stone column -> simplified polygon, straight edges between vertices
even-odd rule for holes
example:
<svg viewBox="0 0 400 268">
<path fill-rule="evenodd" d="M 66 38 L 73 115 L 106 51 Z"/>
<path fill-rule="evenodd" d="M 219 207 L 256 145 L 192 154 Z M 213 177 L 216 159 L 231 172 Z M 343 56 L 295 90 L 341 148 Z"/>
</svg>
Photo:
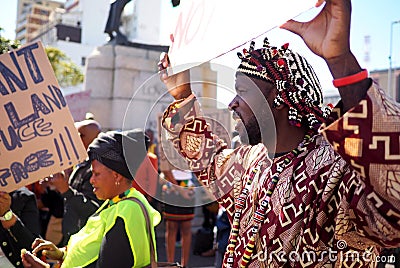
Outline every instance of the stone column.
<svg viewBox="0 0 400 268">
<path fill-rule="evenodd" d="M 85 79 L 85 90 L 91 90 L 91 95 L 90 104 L 87 110 L 94 114 L 95 118 L 102 126 L 104 130 L 109 130 L 135 128 L 150 128 L 157 131 L 157 119 L 172 100 L 158 76 L 157 71 L 157 65 L 159 58 L 161 52 L 149 49 L 114 45 L 105 45 L 95 49 L 87 60 Z M 210 98 L 203 105 L 209 108 L 215 108 L 216 88 L 213 84 L 216 83 L 216 73 L 210 69 L 209 64 L 204 64 L 192 71 L 192 77 L 198 81 L 204 80 L 213 82 L 196 85 L 195 90 L 198 95 Z"/>
</svg>

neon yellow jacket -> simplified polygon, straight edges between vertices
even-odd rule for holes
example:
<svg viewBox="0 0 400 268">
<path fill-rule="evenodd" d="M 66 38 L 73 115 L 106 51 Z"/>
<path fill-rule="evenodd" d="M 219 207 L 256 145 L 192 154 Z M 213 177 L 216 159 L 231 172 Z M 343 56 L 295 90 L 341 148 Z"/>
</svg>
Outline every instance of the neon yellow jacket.
<svg viewBox="0 0 400 268">
<path fill-rule="evenodd" d="M 106 234 L 114 225 L 117 217 L 123 218 L 125 225 L 125 230 L 129 239 L 130 244 L 134 259 L 134 267 L 142 267 L 150 264 L 150 250 L 147 235 L 146 222 L 140 207 L 136 202 L 129 200 L 122 200 L 109 207 L 109 199 L 96 211 L 94 215 L 89 218 L 85 226 L 76 234 L 71 237 L 68 243 L 68 248 L 66 257 L 62 264 L 61 268 L 84 267 L 92 263 L 98 259 L 101 243 Z M 144 204 L 148 211 L 150 222 L 154 227 L 161 221 L 161 216 L 148 202 L 146 198 L 138 191 L 133 188 L 126 197 L 136 197 Z M 155 246 L 155 239 L 154 228 L 152 228 L 152 237 Z"/>
</svg>

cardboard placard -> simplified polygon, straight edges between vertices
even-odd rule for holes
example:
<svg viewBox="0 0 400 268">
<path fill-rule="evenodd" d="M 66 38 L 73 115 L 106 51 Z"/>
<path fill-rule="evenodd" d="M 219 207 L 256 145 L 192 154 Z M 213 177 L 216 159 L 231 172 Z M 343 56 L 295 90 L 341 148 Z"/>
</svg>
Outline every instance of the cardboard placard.
<svg viewBox="0 0 400 268">
<path fill-rule="evenodd" d="M 66 95 L 65 94 L 65 98 L 74 121 L 80 121 L 84 120 L 89 107 L 91 91 L 90 90 L 86 90 Z"/>
<path fill-rule="evenodd" d="M 0 55 L 0 171 L 0 191 L 9 192 L 63 170 L 84 160 L 88 156 L 76 129 L 65 99 L 62 94 L 51 66 L 41 42 L 35 42 L 27 45 L 6 54 Z"/>
<path fill-rule="evenodd" d="M 244 44 L 305 11 L 311 9 L 315 4 L 317 0 L 249 0 L 245 1 L 233 0 L 186 0 L 181 2 L 181 9 L 173 36 L 173 41 L 168 52 L 171 66 L 167 73 L 173 74 L 195 66 L 213 59 Z"/>
</svg>

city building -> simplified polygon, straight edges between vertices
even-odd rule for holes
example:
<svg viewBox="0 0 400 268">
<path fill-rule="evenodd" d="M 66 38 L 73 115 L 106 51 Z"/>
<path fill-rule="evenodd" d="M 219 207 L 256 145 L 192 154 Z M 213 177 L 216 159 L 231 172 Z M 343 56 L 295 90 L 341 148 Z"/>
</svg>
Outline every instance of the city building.
<svg viewBox="0 0 400 268">
<path fill-rule="evenodd" d="M 339 102 L 340 98 L 340 96 L 338 90 L 335 88 L 331 89 L 325 90 L 323 92 L 323 103 L 324 105 L 331 104 L 335 105 Z"/>
<path fill-rule="evenodd" d="M 68 0 L 63 3 L 55 1 L 38 1 L 18 0 L 21 7 L 25 4 L 26 14 L 30 12 L 28 7 L 42 6 L 46 11 L 37 27 L 30 31 L 29 38 L 25 38 L 26 42 L 40 41 L 46 46 L 56 47 L 62 51 L 85 72 L 85 80 L 84 84 L 69 88 L 62 88 L 63 92 L 67 99 L 69 95 L 73 96 L 71 100 L 77 105 L 76 109 L 69 103 L 72 110 L 77 110 L 81 116 L 85 112 L 81 109 L 86 106 L 87 112 L 92 112 L 106 129 L 117 129 L 123 127 L 123 114 L 128 110 L 132 101 L 132 96 L 135 95 L 135 107 L 140 107 L 135 114 L 141 111 L 140 118 L 147 118 L 147 111 L 151 111 L 154 97 L 165 94 L 163 84 L 158 79 L 152 79 L 151 84 L 146 81 L 157 72 L 157 64 L 161 51 L 166 51 L 169 47 L 159 46 L 162 12 L 162 5 L 161 0 L 142 0 L 130 1 L 125 7 L 121 17 L 121 25 L 119 29 L 131 43 L 129 47 L 108 43 L 109 35 L 104 32 L 110 11 L 110 0 Z M 198 95 L 205 97 L 204 105 L 211 108 L 216 106 L 216 89 L 210 85 L 216 83 L 216 75 L 206 63 L 193 77 L 206 77 L 214 83 L 201 86 L 198 91 Z M 128 123 L 128 127 L 139 127 L 137 120 Z M 155 116 L 150 123 L 155 128 L 158 124 Z M 170 100 L 155 112 L 160 114 Z M 54 2 L 58 4 L 50 7 L 49 3 Z M 22 18 L 22 14 L 17 16 Z M 137 93 L 141 93 L 139 98 Z"/>
<path fill-rule="evenodd" d="M 85 65 L 87 57 L 94 51 L 96 47 L 107 43 L 109 37 L 104 31 L 109 13 L 110 5 L 110 0 L 67 0 L 63 2 L 58 1 L 38 0 L 19 0 L 17 16 L 18 25 L 17 30 L 17 38 L 23 44 L 29 42 L 41 40 L 44 45 L 58 48 L 65 53 L 75 63 L 83 69 Z M 125 34 L 129 41 L 148 44 L 159 44 L 159 40 L 161 20 L 161 0 L 137 0 L 131 2 L 126 5 L 121 18 L 121 32 Z M 23 22 L 32 21 L 38 22 L 33 26 Z M 32 13 L 38 13 L 44 15 L 27 15 Z M 28 19 L 33 16 L 36 20 Z M 28 31 L 30 36 L 25 35 Z"/>
<path fill-rule="evenodd" d="M 396 68 L 391 69 L 391 73 L 390 90 L 389 87 L 389 71 L 388 69 L 376 70 L 370 72 L 370 76 L 380 84 L 381 88 L 383 88 L 389 96 L 390 96 L 398 102 L 400 102 L 400 67 L 396 67 Z"/>
<path fill-rule="evenodd" d="M 40 40 L 45 46 L 50 46 L 58 48 L 66 54 L 72 61 L 83 69 L 87 58 L 97 46 L 107 43 L 107 36 L 104 32 L 104 28 L 108 16 L 109 4 L 109 0 L 87 0 L 83 1 L 75 0 L 66 0 L 61 7 L 55 8 L 50 12 L 47 23 L 43 25 L 31 34 L 30 41 L 36 41 Z"/>
<path fill-rule="evenodd" d="M 63 3 L 57 1 L 43 0 L 44 1 L 36 0 L 18 0 L 17 11 L 16 36 L 16 40 L 18 40 L 23 44 L 31 42 L 33 39 L 36 31 L 40 29 L 43 26 L 48 24 L 50 19 L 50 15 L 54 10 L 63 6 Z"/>
<path fill-rule="evenodd" d="M 398 102 L 400 102 L 400 67 L 391 69 L 391 90 L 389 90 L 388 79 L 389 74 L 388 69 L 374 70 L 370 72 L 370 77 L 379 83 L 380 86 L 387 94 Z M 334 89 L 330 89 L 323 92 L 324 100 L 325 105 L 329 103 L 336 104 L 340 100 L 340 96 L 338 90 Z"/>
</svg>

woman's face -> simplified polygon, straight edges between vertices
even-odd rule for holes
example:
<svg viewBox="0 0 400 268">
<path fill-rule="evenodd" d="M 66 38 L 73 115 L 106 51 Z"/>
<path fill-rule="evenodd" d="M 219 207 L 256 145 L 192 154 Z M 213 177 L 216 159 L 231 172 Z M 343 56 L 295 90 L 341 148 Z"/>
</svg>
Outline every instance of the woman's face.
<svg viewBox="0 0 400 268">
<path fill-rule="evenodd" d="M 111 199 L 119 194 L 116 185 L 116 181 L 115 181 L 117 173 L 101 163 L 97 160 L 93 160 L 91 164 L 92 168 L 92 175 L 89 182 L 93 185 L 93 191 L 98 199 L 102 200 Z"/>
</svg>

